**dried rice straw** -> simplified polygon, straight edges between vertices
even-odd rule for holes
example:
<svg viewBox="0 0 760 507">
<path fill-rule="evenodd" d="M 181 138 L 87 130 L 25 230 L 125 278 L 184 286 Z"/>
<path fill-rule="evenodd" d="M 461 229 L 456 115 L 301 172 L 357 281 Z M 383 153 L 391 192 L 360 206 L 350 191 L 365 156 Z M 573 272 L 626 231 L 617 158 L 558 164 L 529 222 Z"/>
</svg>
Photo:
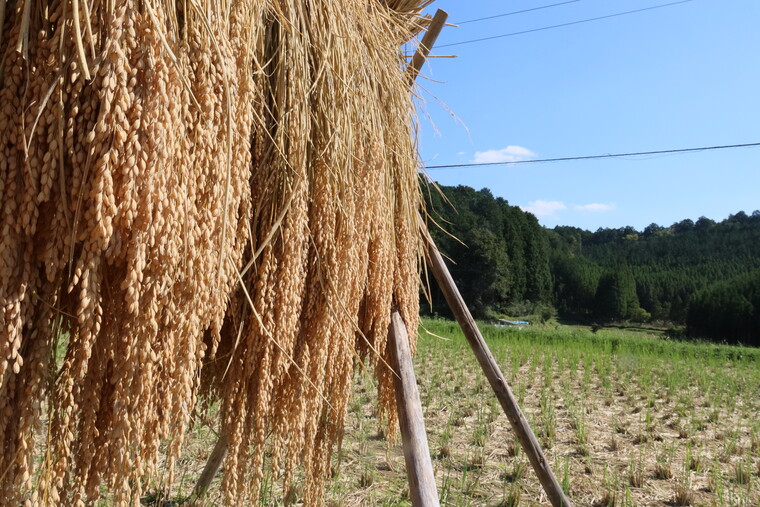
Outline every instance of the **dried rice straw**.
<svg viewBox="0 0 760 507">
<path fill-rule="evenodd" d="M 231 445 L 223 481 L 226 502 L 235 506 L 257 497 L 265 465 L 289 483 L 303 467 L 307 503 L 319 502 L 332 451 L 341 436 L 354 367 L 362 361 L 375 367 L 379 382 L 379 412 L 392 434 L 395 424 L 392 380 L 385 343 L 391 307 L 399 307 L 409 329 L 417 328 L 420 255 L 418 183 L 413 108 L 398 47 L 421 29 L 421 1 L 333 0 L 253 0 L 246 2 L 127 0 L 40 3 L 27 0 L 0 4 L 0 327 L 0 504 L 85 505 L 105 496 L 116 505 L 137 504 L 147 480 L 166 465 L 169 483 L 199 396 L 204 406 L 220 400 L 221 429 Z M 41 464 L 35 467 L 35 434 L 43 437 Z"/>
</svg>

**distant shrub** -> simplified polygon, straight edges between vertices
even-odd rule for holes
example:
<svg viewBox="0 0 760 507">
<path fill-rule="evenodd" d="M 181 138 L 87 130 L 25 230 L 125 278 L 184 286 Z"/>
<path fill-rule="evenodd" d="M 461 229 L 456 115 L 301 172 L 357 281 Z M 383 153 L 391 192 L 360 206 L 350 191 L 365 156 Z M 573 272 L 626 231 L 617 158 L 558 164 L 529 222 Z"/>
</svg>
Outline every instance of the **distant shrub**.
<svg viewBox="0 0 760 507">
<path fill-rule="evenodd" d="M 651 314 L 644 309 L 639 307 L 632 311 L 630 318 L 631 321 L 639 323 L 643 323 L 648 322 L 651 318 Z"/>
</svg>

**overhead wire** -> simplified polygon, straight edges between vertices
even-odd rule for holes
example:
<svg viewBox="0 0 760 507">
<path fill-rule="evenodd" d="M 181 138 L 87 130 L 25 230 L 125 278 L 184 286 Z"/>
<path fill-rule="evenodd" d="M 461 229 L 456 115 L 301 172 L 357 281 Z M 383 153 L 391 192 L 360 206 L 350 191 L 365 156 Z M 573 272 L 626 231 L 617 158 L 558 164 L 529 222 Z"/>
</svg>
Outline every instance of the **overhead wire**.
<svg viewBox="0 0 760 507">
<path fill-rule="evenodd" d="M 585 23 L 627 15 L 647 11 L 663 8 L 690 2 L 694 0 L 679 0 L 679 1 L 647 7 L 608 15 L 591 18 L 564 23 L 504 34 L 480 38 L 439 45 L 438 44 L 437 49 L 497 39 L 526 34 Z"/>
<path fill-rule="evenodd" d="M 572 161 L 615 158 L 635 156 L 684 153 L 717 150 L 756 147 L 760 146 L 760 142 L 750 143 L 725 145 L 707 146 L 701 147 L 646 151 L 625 153 L 607 154 L 561 157 L 553 158 L 490 162 L 476 162 L 457 164 L 431 165 L 425 167 L 426 170 L 431 170 L 455 168 L 492 166 L 505 165 L 528 164 Z"/>
<path fill-rule="evenodd" d="M 527 9 L 483 17 L 459 22 L 453 23 L 456 25 L 460 25 L 477 22 L 493 19 L 515 15 L 555 7 L 572 3 L 576 3 L 582 0 L 570 0 L 561 2 Z"/>
</svg>

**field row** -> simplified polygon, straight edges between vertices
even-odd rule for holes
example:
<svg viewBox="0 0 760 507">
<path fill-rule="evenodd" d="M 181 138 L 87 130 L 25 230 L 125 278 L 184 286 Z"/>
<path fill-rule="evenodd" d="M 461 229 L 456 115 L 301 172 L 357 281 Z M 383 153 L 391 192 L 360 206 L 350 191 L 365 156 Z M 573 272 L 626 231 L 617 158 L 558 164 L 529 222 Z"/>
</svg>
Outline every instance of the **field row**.
<svg viewBox="0 0 760 507">
<path fill-rule="evenodd" d="M 483 325 L 483 333 L 543 447 L 557 477 L 576 505 L 633 506 L 653 505 L 760 506 L 760 351 L 755 349 L 675 342 L 639 333 L 605 330 L 594 333 L 587 329 L 559 326 L 518 330 Z M 466 506 L 549 505 L 542 489 L 463 336 L 454 322 L 424 320 L 414 361 L 439 493 L 443 505 Z M 348 413 L 343 444 L 334 456 L 333 477 L 326 493 L 329 506 L 378 505 L 411 505 L 400 442 L 388 443 L 376 416 L 376 387 L 370 371 L 358 374 Z M 214 443 L 214 434 L 201 423 L 192 434 L 180 470 L 179 497 L 188 494 Z M 275 480 L 268 480 L 260 505 L 299 504 L 299 485 L 283 492 Z M 208 506 L 220 501 L 212 489 Z"/>
<path fill-rule="evenodd" d="M 757 350 L 708 345 L 692 345 L 618 332 L 564 328 L 516 330 L 484 326 L 484 333 L 563 486 L 578 505 L 758 505 L 760 501 L 760 417 L 760 376 Z M 416 367 L 441 502 L 448 505 L 530 505 L 547 503 L 539 484 L 464 339 L 453 323 L 430 321 L 424 325 L 434 336 L 421 331 Z M 404 503 L 405 481 L 403 459 L 398 445 L 389 446 L 378 432 L 373 412 L 374 393 L 371 376 L 361 378 L 352 404 L 341 458 L 341 472 L 334 482 L 332 496 L 337 504 L 391 505 Z"/>
</svg>

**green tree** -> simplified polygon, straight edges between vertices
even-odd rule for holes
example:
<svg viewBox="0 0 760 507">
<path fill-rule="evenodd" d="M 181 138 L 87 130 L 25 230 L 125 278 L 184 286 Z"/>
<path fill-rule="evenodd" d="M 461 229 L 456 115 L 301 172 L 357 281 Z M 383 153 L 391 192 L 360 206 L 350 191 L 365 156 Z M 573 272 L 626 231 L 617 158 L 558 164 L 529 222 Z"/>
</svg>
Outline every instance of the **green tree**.
<svg viewBox="0 0 760 507">
<path fill-rule="evenodd" d="M 712 285 L 696 293 L 690 302 L 687 318 L 687 333 L 691 336 L 720 341 L 739 342 L 749 345 L 760 346 L 760 268 L 749 273 L 740 275 Z"/>
<path fill-rule="evenodd" d="M 474 315 L 481 318 L 488 317 L 491 312 L 500 310 L 507 300 L 510 288 L 510 277 L 509 260 L 504 241 L 489 229 L 481 228 L 474 228 L 466 235 L 465 239 L 469 249 L 465 260 L 457 270 L 460 291 L 467 294 L 469 298 L 468 303 Z"/>
<path fill-rule="evenodd" d="M 636 293 L 636 286 L 631 269 L 625 264 L 621 264 L 616 268 L 605 273 L 600 279 L 595 299 L 596 317 L 606 320 L 629 319 L 637 314 L 639 307 L 638 297 Z"/>
</svg>

